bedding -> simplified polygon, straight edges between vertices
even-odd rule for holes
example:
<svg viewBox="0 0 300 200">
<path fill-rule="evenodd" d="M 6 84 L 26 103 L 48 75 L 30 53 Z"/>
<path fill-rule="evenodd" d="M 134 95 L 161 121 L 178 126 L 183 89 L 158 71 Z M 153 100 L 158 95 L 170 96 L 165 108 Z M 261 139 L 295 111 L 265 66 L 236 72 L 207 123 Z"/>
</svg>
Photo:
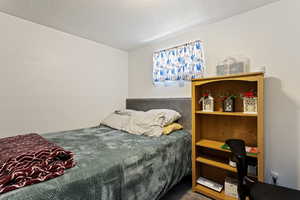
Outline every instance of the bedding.
<svg viewBox="0 0 300 200">
<path fill-rule="evenodd" d="M 132 134 L 140 135 L 153 136 L 158 137 L 162 135 L 163 131 L 163 127 L 172 123 L 180 118 L 181 116 L 179 113 L 173 110 L 165 109 L 153 109 L 145 112 L 141 111 L 128 110 L 116 111 L 111 114 L 103 120 L 102 120 L 101 124 L 111 127 L 115 129 L 122 130 Z"/>
<path fill-rule="evenodd" d="M 64 174 L 65 169 L 72 168 L 75 164 L 73 158 L 73 153 L 65 150 L 55 144 L 48 141 L 39 135 L 37 134 L 28 134 L 26 135 L 22 135 L 0 139 L 0 194 L 26 186 L 48 180 Z"/>
<path fill-rule="evenodd" d="M 150 113 L 141 111 L 125 110 L 123 111 L 117 111 L 111 114 L 103 120 L 102 119 L 101 124 L 111 127 L 115 129 L 122 130 L 132 134 L 140 135 L 155 136 L 160 136 L 162 133 L 162 129 L 164 117 L 163 113 Z"/>
<path fill-rule="evenodd" d="M 163 196 L 169 189 L 177 183 L 185 176 L 190 174 L 191 170 L 191 134 L 182 130 L 173 132 L 171 135 L 164 135 L 160 137 L 152 137 L 140 136 L 113 129 L 105 126 L 90 128 L 47 134 L 42 136 L 67 150 L 74 152 L 75 156 L 76 166 L 67 170 L 64 175 L 41 183 L 32 185 L 5 193 L 0 195 L 0 200 L 22 200 L 26 199 L 35 200 L 80 200 L 78 199 L 90 200 L 156 200 Z"/>
<path fill-rule="evenodd" d="M 115 111 L 102 120 L 101 123 L 103 125 L 109 126 L 109 127 L 120 130 L 124 130 L 125 131 L 127 126 L 128 126 L 130 120 L 131 112 L 125 111 Z"/>
</svg>

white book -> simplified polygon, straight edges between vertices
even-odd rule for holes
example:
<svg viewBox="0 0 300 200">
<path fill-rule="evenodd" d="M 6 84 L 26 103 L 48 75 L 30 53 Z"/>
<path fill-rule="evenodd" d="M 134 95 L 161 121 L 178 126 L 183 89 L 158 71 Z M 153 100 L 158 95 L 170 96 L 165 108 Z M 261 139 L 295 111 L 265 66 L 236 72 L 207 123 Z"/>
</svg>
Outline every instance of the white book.
<svg viewBox="0 0 300 200">
<path fill-rule="evenodd" d="M 222 185 L 211 180 L 207 179 L 203 177 L 199 177 L 201 178 L 198 178 L 197 183 L 204 186 L 214 190 L 218 192 L 221 192 L 223 188 L 223 185 Z"/>
</svg>

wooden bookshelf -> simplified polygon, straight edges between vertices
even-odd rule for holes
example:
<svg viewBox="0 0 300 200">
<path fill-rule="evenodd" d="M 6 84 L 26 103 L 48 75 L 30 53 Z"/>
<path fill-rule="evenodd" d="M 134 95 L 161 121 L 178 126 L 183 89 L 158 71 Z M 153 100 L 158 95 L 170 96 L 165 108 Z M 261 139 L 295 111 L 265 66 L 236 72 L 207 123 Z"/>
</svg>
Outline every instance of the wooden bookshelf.
<svg viewBox="0 0 300 200">
<path fill-rule="evenodd" d="M 235 198 L 229 197 L 224 194 L 224 190 L 220 193 L 200 185 L 196 182 L 199 177 L 204 177 L 224 185 L 226 176 L 237 176 L 237 169 L 229 165 L 229 158 L 231 154 L 229 150 L 221 148 L 227 139 L 235 138 L 244 140 L 247 146 L 257 147 L 259 152 L 256 154 L 247 154 L 257 165 L 257 178 L 260 182 L 264 180 L 264 113 L 263 105 L 264 99 L 264 73 L 249 73 L 245 74 L 199 79 L 192 80 L 192 131 L 193 135 L 192 144 L 192 165 L 193 179 L 192 181 L 193 191 L 198 192 L 215 199 L 222 200 L 234 200 Z M 257 114 L 243 113 L 243 101 L 238 97 L 235 102 L 235 112 L 222 112 L 222 104 L 218 97 L 224 93 L 229 92 L 237 96 L 242 93 L 251 90 L 256 90 L 258 99 L 258 110 Z M 202 95 L 208 90 L 214 98 L 214 112 L 203 112 L 198 102 Z"/>
</svg>

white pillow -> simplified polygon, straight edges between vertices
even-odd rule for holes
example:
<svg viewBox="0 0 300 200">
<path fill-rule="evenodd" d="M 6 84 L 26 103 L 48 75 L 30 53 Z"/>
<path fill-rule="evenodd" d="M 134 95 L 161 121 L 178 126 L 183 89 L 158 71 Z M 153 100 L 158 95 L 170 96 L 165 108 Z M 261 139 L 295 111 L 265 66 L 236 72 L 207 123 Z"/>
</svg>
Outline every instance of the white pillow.
<svg viewBox="0 0 300 200">
<path fill-rule="evenodd" d="M 169 109 L 153 109 L 146 112 L 149 113 L 158 115 L 162 115 L 161 114 L 164 116 L 164 120 L 162 125 L 165 126 L 166 126 L 176 121 L 181 118 L 180 112 L 179 114 L 177 111 Z"/>
<path fill-rule="evenodd" d="M 111 114 L 101 121 L 101 124 L 108 126 L 112 128 L 128 132 L 129 133 L 137 135 L 155 136 L 157 137 L 161 135 L 162 133 L 163 122 L 165 118 L 163 114 L 164 113 L 149 113 L 141 111 L 129 110 L 119 110 Z"/>
<path fill-rule="evenodd" d="M 131 115 L 129 123 L 125 130 L 126 131 L 133 134 L 149 136 L 154 136 L 159 137 L 162 133 L 163 122 L 165 118 L 163 114 L 161 113 L 156 113 L 140 112 L 136 112 Z"/>
<path fill-rule="evenodd" d="M 181 116 L 179 113 L 173 110 L 165 109 L 155 109 L 145 112 L 141 111 L 129 110 L 124 110 L 116 111 L 108 116 L 103 120 L 102 120 L 101 124 L 117 129 L 121 130 L 137 135 L 155 136 L 157 137 L 162 134 L 163 127 L 172 123 L 180 118 Z"/>
</svg>

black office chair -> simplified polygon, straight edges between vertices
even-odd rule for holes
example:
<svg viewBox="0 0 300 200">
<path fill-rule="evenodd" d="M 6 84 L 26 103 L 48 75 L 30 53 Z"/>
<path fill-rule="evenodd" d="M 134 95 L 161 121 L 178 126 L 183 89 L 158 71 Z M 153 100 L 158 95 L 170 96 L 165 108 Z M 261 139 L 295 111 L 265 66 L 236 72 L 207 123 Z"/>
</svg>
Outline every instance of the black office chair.
<svg viewBox="0 0 300 200">
<path fill-rule="evenodd" d="M 242 140 L 234 139 L 226 140 L 226 144 L 230 147 L 230 149 L 237 161 L 238 181 L 238 193 L 241 200 L 245 200 L 247 196 L 252 200 L 296 200 L 300 199 L 300 191 L 295 190 L 275 185 L 268 184 L 259 182 L 253 180 L 247 176 L 247 168 L 248 170 L 247 158 L 245 148 L 245 142 Z"/>
</svg>

